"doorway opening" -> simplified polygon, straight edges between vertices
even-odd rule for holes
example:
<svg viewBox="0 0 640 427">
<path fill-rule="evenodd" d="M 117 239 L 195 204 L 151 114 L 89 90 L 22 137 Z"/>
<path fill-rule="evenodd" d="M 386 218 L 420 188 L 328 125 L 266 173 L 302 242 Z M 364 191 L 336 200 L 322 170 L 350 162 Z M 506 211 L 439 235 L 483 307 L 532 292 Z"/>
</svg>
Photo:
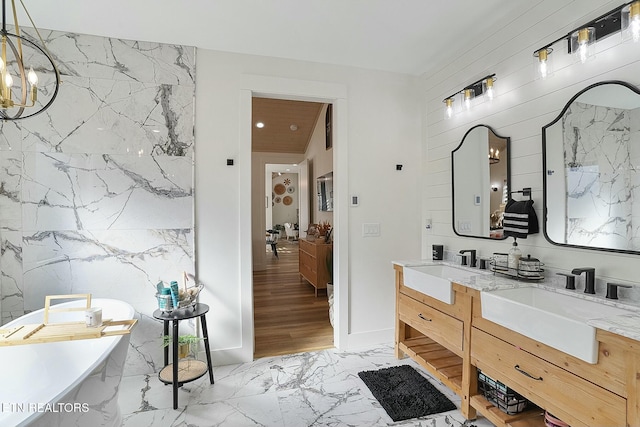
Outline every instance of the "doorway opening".
<svg viewBox="0 0 640 427">
<path fill-rule="evenodd" d="M 265 204 L 252 204 L 252 216 L 264 218 L 252 224 L 261 224 L 261 228 L 252 230 L 253 236 L 264 233 L 265 245 L 253 245 L 253 294 L 254 358 L 310 351 L 334 347 L 334 332 L 330 316 L 330 306 L 325 282 L 319 288 L 311 284 L 301 272 L 300 243 L 301 238 L 306 243 L 308 226 L 328 217 L 326 213 L 319 214 L 316 193 L 316 177 L 332 170 L 333 154 L 325 142 L 326 134 L 325 116 L 329 104 L 253 97 L 252 102 L 252 168 L 264 180 L 252 178 L 252 192 L 262 191 Z M 323 268 L 327 268 L 327 261 L 323 258 Z"/>
</svg>

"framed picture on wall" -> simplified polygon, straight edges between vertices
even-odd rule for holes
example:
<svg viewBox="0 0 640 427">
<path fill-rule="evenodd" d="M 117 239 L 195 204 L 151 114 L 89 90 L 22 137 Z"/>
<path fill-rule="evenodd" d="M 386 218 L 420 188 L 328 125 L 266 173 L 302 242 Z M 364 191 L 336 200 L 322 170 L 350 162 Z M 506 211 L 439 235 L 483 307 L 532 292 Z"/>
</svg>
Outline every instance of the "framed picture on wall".
<svg viewBox="0 0 640 427">
<path fill-rule="evenodd" d="M 326 148 L 327 150 L 332 148 L 332 104 L 328 104 L 325 117 L 326 135 Z"/>
</svg>

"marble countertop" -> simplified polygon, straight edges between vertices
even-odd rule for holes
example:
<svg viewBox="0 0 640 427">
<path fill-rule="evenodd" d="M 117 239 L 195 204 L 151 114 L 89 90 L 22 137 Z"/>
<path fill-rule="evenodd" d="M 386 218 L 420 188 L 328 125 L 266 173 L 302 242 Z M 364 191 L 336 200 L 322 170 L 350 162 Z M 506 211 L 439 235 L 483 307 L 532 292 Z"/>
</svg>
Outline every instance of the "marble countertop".
<svg viewBox="0 0 640 427">
<path fill-rule="evenodd" d="M 496 290 L 523 287 L 536 287 L 574 297 L 628 310 L 629 314 L 590 319 L 587 324 L 594 327 L 629 338 L 640 341 L 640 304 L 634 302 L 608 299 L 600 295 L 585 294 L 580 291 L 564 289 L 563 280 L 558 280 L 555 276 L 533 281 L 519 280 L 485 270 L 463 266 L 447 261 L 419 260 L 406 260 L 402 261 L 392 261 L 393 264 L 404 267 L 412 267 L 439 264 L 466 270 L 475 274 L 464 279 L 456 279 L 456 283 L 480 291 L 488 292 Z"/>
</svg>

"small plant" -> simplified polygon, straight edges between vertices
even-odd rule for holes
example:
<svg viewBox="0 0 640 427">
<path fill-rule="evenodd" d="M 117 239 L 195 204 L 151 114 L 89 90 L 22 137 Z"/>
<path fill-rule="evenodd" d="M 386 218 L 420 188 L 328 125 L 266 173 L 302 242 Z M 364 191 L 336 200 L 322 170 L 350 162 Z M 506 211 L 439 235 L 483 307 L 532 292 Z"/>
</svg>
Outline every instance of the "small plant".
<svg viewBox="0 0 640 427">
<path fill-rule="evenodd" d="M 324 236 L 328 233 L 331 228 L 331 226 L 329 222 L 327 221 L 322 221 L 321 223 L 317 225 L 318 232 L 319 236 Z"/>
<path fill-rule="evenodd" d="M 190 345 L 198 342 L 204 339 L 193 335 L 180 335 L 178 338 L 178 345 Z M 163 347 L 167 347 L 173 343 L 172 337 L 166 334 L 163 338 Z"/>
</svg>

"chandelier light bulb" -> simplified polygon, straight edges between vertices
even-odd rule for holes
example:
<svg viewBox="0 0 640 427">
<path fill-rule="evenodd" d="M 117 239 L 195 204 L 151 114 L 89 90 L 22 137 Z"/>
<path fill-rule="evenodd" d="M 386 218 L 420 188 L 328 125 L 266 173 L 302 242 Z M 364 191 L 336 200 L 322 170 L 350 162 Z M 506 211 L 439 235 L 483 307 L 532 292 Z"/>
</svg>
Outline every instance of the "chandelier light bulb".
<svg viewBox="0 0 640 427">
<path fill-rule="evenodd" d="M 36 73 L 34 71 L 32 67 L 30 67 L 28 74 L 28 79 L 29 83 L 33 86 L 37 86 L 38 82 L 38 77 Z"/>
<path fill-rule="evenodd" d="M 13 80 L 12 76 L 8 73 L 6 73 L 5 76 L 5 86 L 8 90 L 9 89 L 13 86 Z"/>
</svg>

